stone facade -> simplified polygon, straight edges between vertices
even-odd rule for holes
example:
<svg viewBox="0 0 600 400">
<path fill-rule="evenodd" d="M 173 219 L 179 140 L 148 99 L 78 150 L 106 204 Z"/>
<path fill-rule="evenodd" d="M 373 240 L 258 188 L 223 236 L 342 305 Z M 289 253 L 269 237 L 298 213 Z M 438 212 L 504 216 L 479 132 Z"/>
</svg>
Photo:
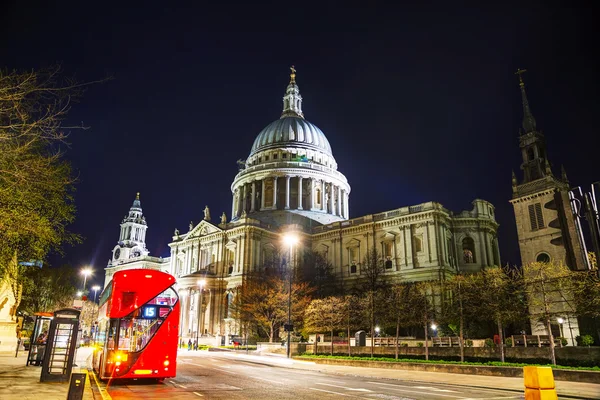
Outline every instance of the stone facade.
<svg viewBox="0 0 600 400">
<path fill-rule="evenodd" d="M 230 312 L 230 305 L 248 273 L 260 272 L 274 255 L 292 256 L 283 241 L 285 235 L 293 231 L 299 238 L 299 242 L 293 249 L 293 258 L 307 250 L 322 253 L 333 267 L 336 277 L 351 282 L 359 278 L 364 257 L 374 247 L 378 250 L 390 278 L 413 281 L 445 279 L 459 272 L 475 272 L 489 266 L 499 265 L 500 256 L 493 205 L 484 200 L 474 199 L 472 209 L 455 214 L 436 202 L 429 202 L 351 219 L 349 202 L 351 189 L 345 176 L 339 170 L 327 138 L 315 125 L 305 120 L 301 109 L 302 101 L 293 71 L 284 98 L 284 108 L 280 119 L 270 124 L 259 133 L 246 160 L 238 160 L 239 170 L 231 187 L 232 197 L 231 222 L 224 213 L 214 222 L 207 206 L 204 211 L 204 219 L 196 225 L 191 223 L 186 233 L 175 232 L 169 245 L 171 257 L 151 260 L 146 255 L 123 262 L 114 258 L 107 269 L 107 282 L 116 269 L 143 267 L 163 270 L 176 276 L 181 300 L 181 332 L 184 342 L 198 334 L 212 337 L 238 334 L 238 327 Z"/>
</svg>

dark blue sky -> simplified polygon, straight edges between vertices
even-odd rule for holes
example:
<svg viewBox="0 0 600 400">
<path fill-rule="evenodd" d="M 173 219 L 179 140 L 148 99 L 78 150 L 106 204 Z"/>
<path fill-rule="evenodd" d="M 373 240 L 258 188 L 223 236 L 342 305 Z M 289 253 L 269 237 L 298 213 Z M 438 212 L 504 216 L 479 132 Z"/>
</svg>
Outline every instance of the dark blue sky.
<svg viewBox="0 0 600 400">
<path fill-rule="evenodd" d="M 194 6 L 137 4 L 100 2 L 93 5 L 63 2 L 34 6 L 32 2 L 12 1 L 0 13 L 0 68 L 32 69 L 59 62 L 67 73 L 85 81 L 111 77 L 111 81 L 91 87 L 70 113 L 70 120 L 91 126 L 90 130 L 72 132 L 72 145 L 68 154 L 80 176 L 76 197 L 78 216 L 71 229 L 86 237 L 83 244 L 67 249 L 63 260 L 77 267 L 92 263 L 100 283 L 112 248 L 118 239 L 119 225 L 138 191 L 149 226 L 147 244 L 152 255 L 168 256 L 167 244 L 175 227 L 185 232 L 190 221 L 199 222 L 206 204 L 215 216 L 231 210 L 230 185 L 236 173 L 236 159 L 246 158 L 257 133 L 280 115 L 290 64 L 296 65 L 306 119 L 320 127 L 329 140 L 341 171 L 351 184 L 350 213 L 354 217 L 433 200 L 456 212 L 469 208 L 476 197 L 493 202 L 500 225 L 500 250 L 504 262 L 520 263 L 511 204 L 511 170 L 519 171 L 518 131 L 522 115 L 516 68 L 528 68 L 525 78 L 532 111 L 547 138 L 549 156 L 557 173 L 563 163 L 573 185 L 586 185 L 600 178 L 597 166 L 599 99 L 597 48 L 591 2 L 549 2 L 545 5 L 502 2 L 495 6 L 476 3 L 420 2 L 414 5 L 361 2 L 361 7 L 347 7 L 346 2 L 324 3 L 314 8 L 299 2 L 246 5 L 200 2 Z"/>
</svg>

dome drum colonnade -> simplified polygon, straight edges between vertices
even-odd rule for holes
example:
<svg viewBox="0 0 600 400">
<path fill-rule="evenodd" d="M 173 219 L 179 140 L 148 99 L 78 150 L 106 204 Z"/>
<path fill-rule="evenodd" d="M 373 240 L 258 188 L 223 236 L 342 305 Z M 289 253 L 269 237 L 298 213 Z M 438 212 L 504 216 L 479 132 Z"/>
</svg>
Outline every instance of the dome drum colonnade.
<svg viewBox="0 0 600 400">
<path fill-rule="evenodd" d="M 233 197 L 232 206 L 232 221 L 240 219 L 248 213 L 283 210 L 301 214 L 325 224 L 349 219 L 349 199 L 350 187 L 344 175 L 339 172 L 328 141 L 320 129 L 313 124 L 305 120 L 301 109 L 302 99 L 295 81 L 295 71 L 292 67 L 292 74 L 283 100 L 284 108 L 280 119 L 273 122 L 261 131 L 254 142 L 249 156 L 235 178 L 231 188 Z"/>
</svg>

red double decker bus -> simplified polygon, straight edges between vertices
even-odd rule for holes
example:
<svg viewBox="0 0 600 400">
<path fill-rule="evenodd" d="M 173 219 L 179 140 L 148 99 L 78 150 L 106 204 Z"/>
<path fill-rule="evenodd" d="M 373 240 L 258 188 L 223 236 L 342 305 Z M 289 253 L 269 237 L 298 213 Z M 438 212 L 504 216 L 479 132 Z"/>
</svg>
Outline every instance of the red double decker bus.
<svg viewBox="0 0 600 400">
<path fill-rule="evenodd" d="M 116 272 L 112 280 L 101 294 L 99 305 L 98 323 L 95 342 L 97 348 L 94 352 L 93 367 L 101 379 L 113 379 L 150 378 L 159 380 L 176 376 L 176 361 L 178 341 L 180 306 L 173 276 L 159 271 L 144 269 L 133 269 Z"/>
</svg>

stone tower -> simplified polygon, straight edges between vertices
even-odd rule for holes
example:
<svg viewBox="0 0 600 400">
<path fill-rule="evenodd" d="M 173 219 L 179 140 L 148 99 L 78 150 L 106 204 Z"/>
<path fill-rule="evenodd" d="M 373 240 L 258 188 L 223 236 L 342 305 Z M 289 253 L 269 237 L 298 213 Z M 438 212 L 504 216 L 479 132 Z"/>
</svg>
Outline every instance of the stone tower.
<svg viewBox="0 0 600 400">
<path fill-rule="evenodd" d="M 148 255 L 148 251 L 146 247 L 145 241 L 147 226 L 146 220 L 142 213 L 141 203 L 140 202 L 139 194 L 138 192 L 128 214 L 124 218 L 121 223 L 120 235 L 118 243 L 113 250 L 113 256 L 111 261 L 113 265 L 128 261 L 130 259 Z"/>
<path fill-rule="evenodd" d="M 522 265 L 533 262 L 562 262 L 575 270 L 585 269 L 582 247 L 579 241 L 568 195 L 569 183 L 563 167 L 560 178 L 554 175 L 547 153 L 545 137 L 541 131 L 537 129 L 536 122 L 531 112 L 525 90 L 522 74 L 524 70 L 518 70 L 523 106 L 523 121 L 519 136 L 519 142 L 522 158 L 521 168 L 524 177 L 520 183 L 513 171 L 512 184 L 513 197 L 511 202 L 514 207 Z"/>
<path fill-rule="evenodd" d="M 518 70 L 519 80 L 523 106 L 523 121 L 519 136 L 519 145 L 522 157 L 521 169 L 524 175 L 520 183 L 513 171 L 512 176 L 512 186 L 513 196 L 511 200 L 514 210 L 522 265 L 534 262 L 561 262 L 574 270 L 586 269 L 583 250 L 576 231 L 576 226 L 569 199 L 569 183 L 563 167 L 560 178 L 554 175 L 547 153 L 545 137 L 541 131 L 537 129 L 536 122 L 531 112 L 525 90 L 522 74 L 526 70 Z M 565 311 L 566 328 L 564 336 L 571 342 L 579 332 L 576 318 L 570 317 L 567 308 L 557 304 L 555 305 Z M 531 320 L 532 334 L 547 334 L 546 329 L 536 321 Z"/>
</svg>

